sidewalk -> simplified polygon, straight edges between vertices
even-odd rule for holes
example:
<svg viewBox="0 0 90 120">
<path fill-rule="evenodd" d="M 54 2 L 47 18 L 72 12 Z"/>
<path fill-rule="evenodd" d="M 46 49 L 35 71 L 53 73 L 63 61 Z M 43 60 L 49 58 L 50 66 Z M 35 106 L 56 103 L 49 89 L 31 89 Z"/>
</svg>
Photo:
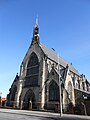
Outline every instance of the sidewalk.
<svg viewBox="0 0 90 120">
<path fill-rule="evenodd" d="M 55 118 L 60 118 L 60 114 L 58 113 L 42 112 L 40 111 L 35 111 L 21 110 L 8 109 L 4 109 L 0 108 L 0 112 L 4 113 L 15 114 L 24 115 L 31 116 L 42 117 Z M 90 116 L 77 115 L 67 114 L 62 114 L 62 117 L 67 118 L 73 118 L 71 119 L 76 118 L 82 118 L 84 120 L 90 120 Z"/>
<path fill-rule="evenodd" d="M 37 111 L 21 110 L 7 109 L 0 108 L 0 112 L 5 113 L 16 114 L 30 116 L 42 117 L 55 118 L 59 118 L 60 116 L 60 114 L 56 113 L 45 112 Z"/>
</svg>

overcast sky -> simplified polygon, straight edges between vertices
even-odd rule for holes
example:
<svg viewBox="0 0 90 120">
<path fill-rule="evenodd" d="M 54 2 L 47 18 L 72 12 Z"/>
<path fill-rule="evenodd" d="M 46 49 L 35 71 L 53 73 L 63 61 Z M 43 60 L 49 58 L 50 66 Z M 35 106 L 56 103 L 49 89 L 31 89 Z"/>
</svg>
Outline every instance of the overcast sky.
<svg viewBox="0 0 90 120">
<path fill-rule="evenodd" d="M 33 33 L 33 29 L 35 22 L 36 17 L 38 14 L 39 22 L 39 29 L 40 39 L 41 43 L 42 43 L 50 48 L 54 48 L 56 52 L 57 53 L 62 57 L 68 61 L 73 64 L 74 67 L 78 70 L 80 74 L 85 74 L 87 79 L 90 81 L 90 0 L 0 0 L 0 92 L 2 92 L 2 97 L 6 97 L 9 91 L 9 89 L 18 71 L 19 74 L 20 69 L 20 65 L 29 46 L 31 42 Z"/>
</svg>

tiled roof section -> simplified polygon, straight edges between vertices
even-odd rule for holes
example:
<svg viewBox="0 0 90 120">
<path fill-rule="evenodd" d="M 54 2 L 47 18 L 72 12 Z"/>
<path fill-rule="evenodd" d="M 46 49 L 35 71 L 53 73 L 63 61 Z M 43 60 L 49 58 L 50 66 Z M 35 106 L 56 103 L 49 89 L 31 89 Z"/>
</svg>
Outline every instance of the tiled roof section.
<svg viewBox="0 0 90 120">
<path fill-rule="evenodd" d="M 58 63 L 58 60 L 60 64 L 61 65 L 65 67 L 66 67 L 68 63 L 70 70 L 78 75 L 79 75 L 78 71 L 72 66 L 74 65 L 72 65 L 68 62 L 59 56 L 59 60 L 58 59 L 58 55 L 51 49 L 47 48 L 47 47 L 40 43 L 40 46 L 43 51 L 47 57 L 56 62 L 57 63 Z"/>
</svg>

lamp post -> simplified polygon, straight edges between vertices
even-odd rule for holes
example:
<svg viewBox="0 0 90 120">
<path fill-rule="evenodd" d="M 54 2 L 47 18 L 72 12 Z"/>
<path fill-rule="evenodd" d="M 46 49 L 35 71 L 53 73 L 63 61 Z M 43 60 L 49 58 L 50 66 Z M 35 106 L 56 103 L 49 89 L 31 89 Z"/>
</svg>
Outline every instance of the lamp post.
<svg viewBox="0 0 90 120">
<path fill-rule="evenodd" d="M 59 54 L 58 56 L 58 68 L 59 80 L 59 90 L 60 102 L 59 100 L 60 104 L 60 118 L 62 115 L 62 104 L 61 91 L 61 77 L 59 65 Z"/>
</svg>

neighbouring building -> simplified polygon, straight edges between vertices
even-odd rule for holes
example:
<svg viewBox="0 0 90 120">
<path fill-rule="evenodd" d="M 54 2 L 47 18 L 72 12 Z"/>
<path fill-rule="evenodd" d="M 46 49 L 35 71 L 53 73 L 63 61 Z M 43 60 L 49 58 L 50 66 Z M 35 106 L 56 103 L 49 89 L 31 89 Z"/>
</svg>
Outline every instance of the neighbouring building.
<svg viewBox="0 0 90 120">
<path fill-rule="evenodd" d="M 60 99 L 61 96 L 62 106 L 63 110 L 65 111 L 69 103 L 71 103 L 75 106 L 79 101 L 83 101 L 85 97 L 86 98 L 90 97 L 90 84 L 86 78 L 84 74 L 80 75 L 73 65 L 68 62 L 61 57 L 56 54 L 54 50 L 48 48 L 40 42 L 39 29 L 38 25 L 38 21 L 36 18 L 36 22 L 34 27 L 32 40 L 29 48 L 21 64 L 20 69 L 20 73 L 19 75 L 17 74 L 9 90 L 9 94 L 7 96 L 7 106 L 11 106 L 22 109 L 35 109 L 42 110 L 40 109 L 55 110 L 57 106 L 58 110 L 59 109 Z M 61 87 L 61 95 L 60 92 L 60 85 Z"/>
</svg>

